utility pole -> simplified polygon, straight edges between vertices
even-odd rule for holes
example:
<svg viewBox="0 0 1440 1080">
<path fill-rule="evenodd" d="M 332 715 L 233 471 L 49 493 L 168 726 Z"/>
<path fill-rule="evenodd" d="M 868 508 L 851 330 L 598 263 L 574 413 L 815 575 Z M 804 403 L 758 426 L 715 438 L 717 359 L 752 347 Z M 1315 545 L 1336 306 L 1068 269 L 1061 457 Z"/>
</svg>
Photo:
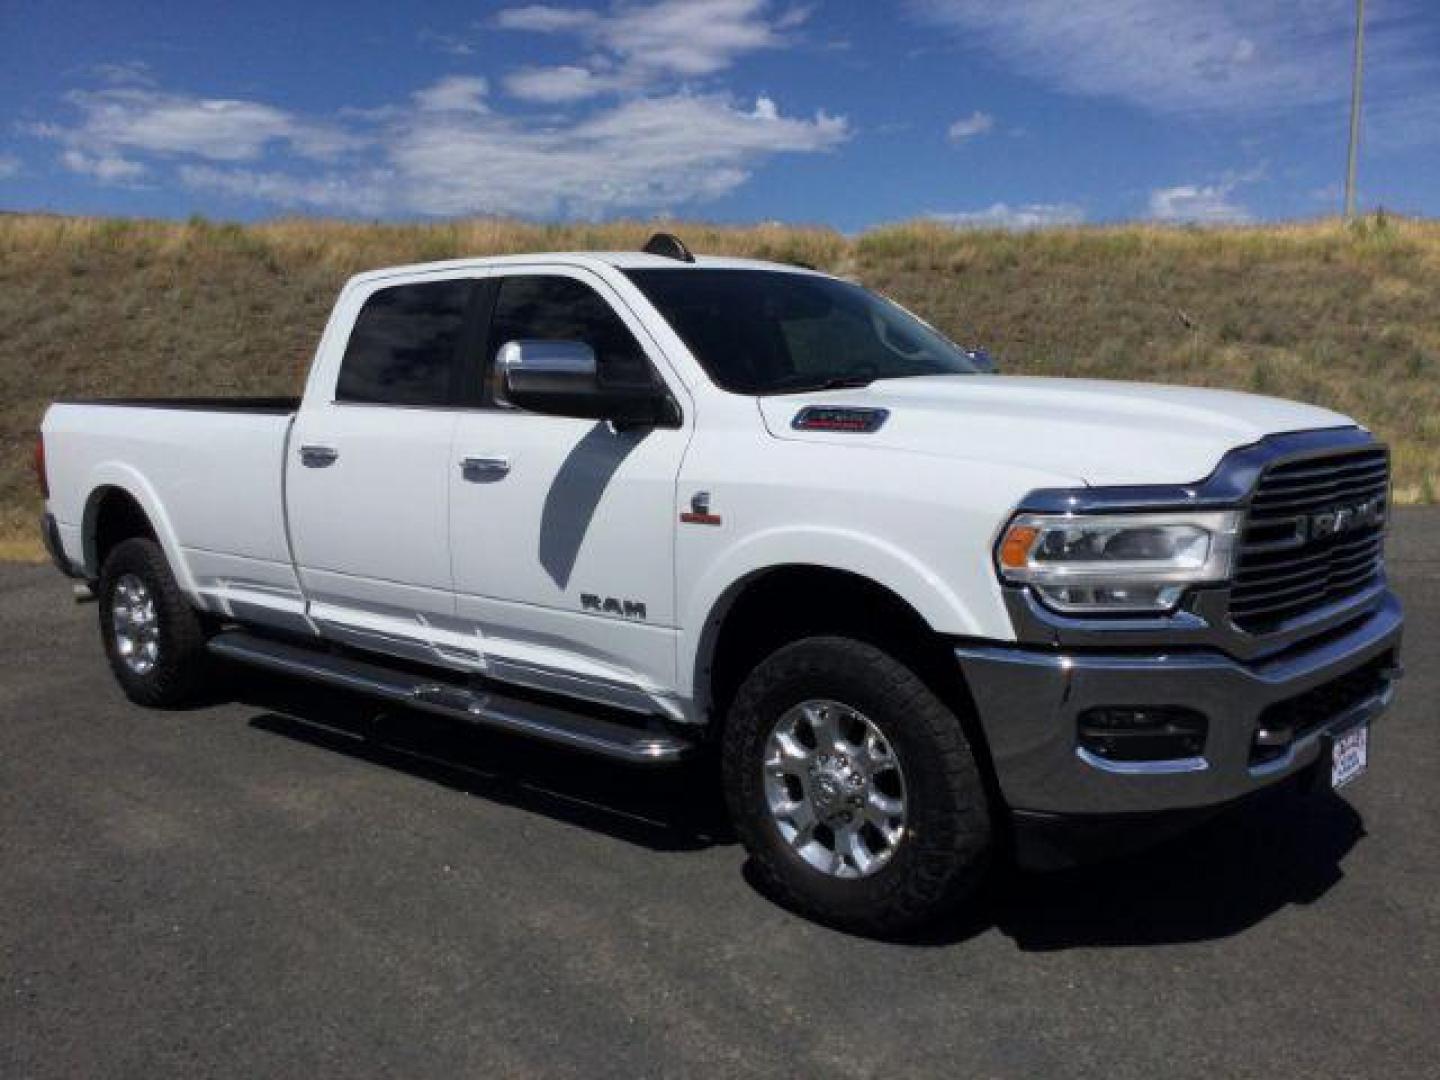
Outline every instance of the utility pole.
<svg viewBox="0 0 1440 1080">
<path fill-rule="evenodd" d="M 1360 122 L 1363 70 L 1364 22 L 1365 0 L 1356 0 L 1356 22 L 1353 65 L 1351 109 L 1349 143 L 1345 189 L 1345 218 L 1353 220 L 1356 210 L 1356 177 Z"/>
</svg>

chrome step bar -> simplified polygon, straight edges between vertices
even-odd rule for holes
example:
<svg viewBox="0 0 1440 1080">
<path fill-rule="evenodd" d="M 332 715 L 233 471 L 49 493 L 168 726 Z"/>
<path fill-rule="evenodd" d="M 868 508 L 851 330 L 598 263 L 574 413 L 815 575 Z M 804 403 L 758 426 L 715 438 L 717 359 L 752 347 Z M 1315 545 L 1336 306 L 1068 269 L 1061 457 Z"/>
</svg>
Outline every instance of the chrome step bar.
<svg viewBox="0 0 1440 1080">
<path fill-rule="evenodd" d="M 580 712 L 393 669 L 382 665 L 263 638 L 241 630 L 226 630 L 209 639 L 210 652 L 229 660 L 355 691 L 402 704 L 628 763 L 655 765 L 674 763 L 688 754 L 694 744 L 682 737 L 657 729 L 612 722 Z"/>
</svg>

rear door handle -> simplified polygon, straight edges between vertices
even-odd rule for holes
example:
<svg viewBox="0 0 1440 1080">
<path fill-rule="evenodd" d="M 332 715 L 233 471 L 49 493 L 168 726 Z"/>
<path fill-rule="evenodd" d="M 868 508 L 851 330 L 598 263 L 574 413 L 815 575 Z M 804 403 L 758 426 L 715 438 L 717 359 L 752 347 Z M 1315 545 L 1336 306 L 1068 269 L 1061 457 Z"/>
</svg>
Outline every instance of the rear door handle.
<svg viewBox="0 0 1440 1080">
<path fill-rule="evenodd" d="M 304 466 L 314 468 L 321 468 L 330 466 L 339 458 L 338 450 L 331 447 L 316 445 L 301 445 L 300 450 L 300 459 Z"/>
<path fill-rule="evenodd" d="M 509 458 L 501 456 L 490 457 L 478 456 L 468 456 L 459 461 L 464 479 L 475 482 L 484 482 L 503 478 L 509 473 L 511 466 Z"/>
</svg>

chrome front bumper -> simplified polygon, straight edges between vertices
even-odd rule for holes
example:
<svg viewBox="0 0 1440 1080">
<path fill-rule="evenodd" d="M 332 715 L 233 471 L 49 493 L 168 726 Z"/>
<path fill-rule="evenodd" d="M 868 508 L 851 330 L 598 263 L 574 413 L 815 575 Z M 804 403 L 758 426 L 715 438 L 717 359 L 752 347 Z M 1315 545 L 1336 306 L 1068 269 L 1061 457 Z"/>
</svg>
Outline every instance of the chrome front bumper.
<svg viewBox="0 0 1440 1080">
<path fill-rule="evenodd" d="M 1398 666 L 1386 671 L 1374 692 L 1305 730 L 1281 757 L 1258 764 L 1251 760 L 1258 719 L 1267 707 L 1294 698 L 1387 655 L 1397 658 L 1403 625 L 1402 607 L 1393 594 L 1386 594 L 1381 603 L 1359 621 L 1262 660 L 1243 662 L 1217 650 L 1162 647 L 1121 651 L 967 643 L 954 649 L 977 708 L 1001 790 L 1011 811 L 1064 815 L 1117 815 L 1210 807 L 1229 802 L 1305 769 L 1316 761 L 1327 735 L 1381 714 L 1391 702 Z M 1170 705 L 1198 710 L 1209 718 L 1209 730 L 1202 756 L 1159 762 L 1114 762 L 1087 755 L 1077 743 L 1077 717 L 1088 708 L 1104 706 L 1160 707 Z"/>
</svg>

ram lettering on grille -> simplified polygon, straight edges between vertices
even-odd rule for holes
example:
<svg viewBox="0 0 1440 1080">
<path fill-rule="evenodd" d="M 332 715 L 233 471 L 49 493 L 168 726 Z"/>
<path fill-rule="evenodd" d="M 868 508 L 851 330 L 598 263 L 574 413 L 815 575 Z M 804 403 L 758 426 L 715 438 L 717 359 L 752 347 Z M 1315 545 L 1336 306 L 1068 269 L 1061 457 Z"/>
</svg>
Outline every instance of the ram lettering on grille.
<svg viewBox="0 0 1440 1080">
<path fill-rule="evenodd" d="M 1388 507 L 1389 467 L 1386 449 L 1378 446 L 1358 450 L 1273 464 L 1260 476 L 1250 505 L 1230 599 L 1231 619 L 1242 631 L 1265 634 L 1286 622 L 1369 589 L 1381 578 L 1384 525 Z"/>
</svg>

